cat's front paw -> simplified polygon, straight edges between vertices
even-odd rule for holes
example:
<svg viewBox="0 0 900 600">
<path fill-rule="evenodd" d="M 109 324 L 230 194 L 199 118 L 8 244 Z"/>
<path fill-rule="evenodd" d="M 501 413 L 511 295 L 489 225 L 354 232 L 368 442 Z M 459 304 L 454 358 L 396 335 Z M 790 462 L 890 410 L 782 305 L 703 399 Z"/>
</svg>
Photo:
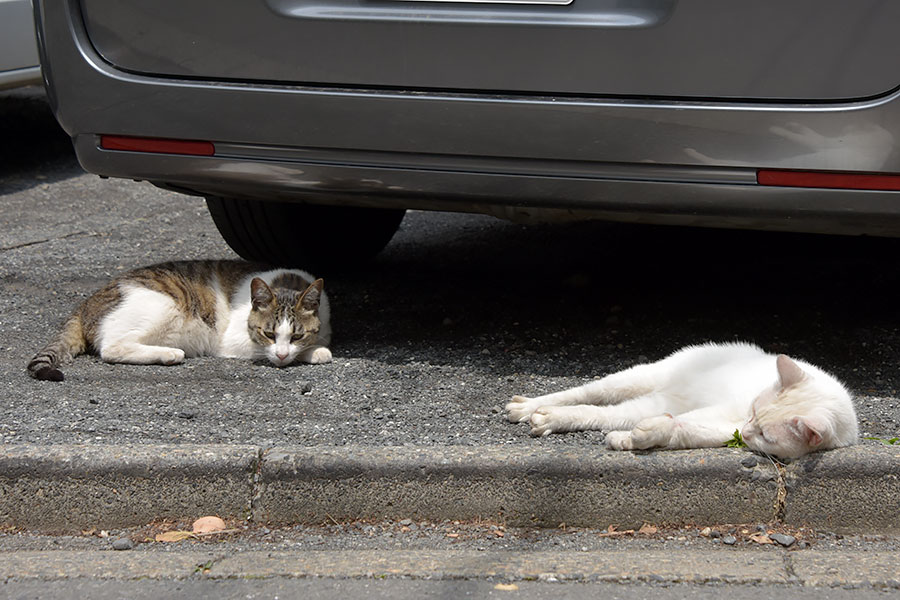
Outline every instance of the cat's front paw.
<svg viewBox="0 0 900 600">
<path fill-rule="evenodd" d="M 167 365 L 173 365 L 182 363 L 185 358 L 185 352 L 179 348 L 165 348 L 160 354 L 160 364 Z"/>
<path fill-rule="evenodd" d="M 624 451 L 634 449 L 632 438 L 632 433 L 629 431 L 611 431 L 605 435 L 605 443 L 610 450 Z"/>
<path fill-rule="evenodd" d="M 558 420 L 553 415 L 552 407 L 539 407 L 530 415 L 531 435 L 533 436 L 540 437 L 548 435 L 554 432 L 554 427 Z"/>
<path fill-rule="evenodd" d="M 318 347 L 304 352 L 301 356 L 302 361 L 309 364 L 323 364 L 332 362 L 333 358 L 331 351 L 326 347 Z"/>
<path fill-rule="evenodd" d="M 541 406 L 534 411 L 530 418 L 531 430 L 531 435 L 540 437 L 559 432 L 564 432 L 584 429 L 578 406 Z"/>
<path fill-rule="evenodd" d="M 521 423 L 529 420 L 538 406 L 532 399 L 527 397 L 516 395 L 511 400 L 506 406 L 508 420 L 513 423 Z"/>
<path fill-rule="evenodd" d="M 676 425 L 675 419 L 670 415 L 666 414 L 661 416 L 651 417 L 638 422 L 631 432 L 631 440 L 635 449 L 646 449 L 656 447 L 664 447 L 668 445 Z"/>
</svg>

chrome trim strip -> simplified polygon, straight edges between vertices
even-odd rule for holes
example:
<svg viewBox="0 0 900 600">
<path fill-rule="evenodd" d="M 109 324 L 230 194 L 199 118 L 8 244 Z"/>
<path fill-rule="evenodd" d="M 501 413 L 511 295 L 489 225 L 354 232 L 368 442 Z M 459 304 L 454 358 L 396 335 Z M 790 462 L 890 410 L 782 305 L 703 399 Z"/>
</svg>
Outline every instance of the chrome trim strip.
<svg viewBox="0 0 900 600">
<path fill-rule="evenodd" d="M 643 181 L 739 184 L 756 185 L 756 168 L 710 167 L 673 165 L 612 163 L 581 161 L 442 155 L 430 154 L 282 147 L 215 142 L 215 156 L 229 159 L 329 165 L 351 167 L 426 170 L 430 171 L 549 177 Z"/>
<path fill-rule="evenodd" d="M 473 4 L 512 4 L 535 5 L 568 5 L 572 4 L 574 0 L 393 0 L 401 2 L 431 2 L 450 3 Z"/>
</svg>

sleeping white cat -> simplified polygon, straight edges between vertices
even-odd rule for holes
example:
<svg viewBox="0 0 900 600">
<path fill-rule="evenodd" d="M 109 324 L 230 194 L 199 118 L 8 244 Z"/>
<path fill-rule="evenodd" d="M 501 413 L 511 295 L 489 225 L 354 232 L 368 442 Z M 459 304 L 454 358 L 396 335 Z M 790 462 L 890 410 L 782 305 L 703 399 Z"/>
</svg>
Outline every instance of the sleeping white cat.
<svg viewBox="0 0 900 600">
<path fill-rule="evenodd" d="M 835 377 L 808 363 L 766 353 L 755 345 L 741 343 L 711 344 L 687 347 L 655 363 L 642 364 L 575 388 L 534 398 L 515 396 L 506 406 L 510 422 L 530 422 L 533 435 L 543 436 L 555 432 L 595 429 L 607 431 L 606 442 L 609 448 L 616 450 L 659 448 L 697 448 L 722 446 L 739 429 L 748 448 L 782 458 L 798 457 L 813 451 L 850 445 L 857 441 L 857 421 L 850 394 Z"/>
</svg>

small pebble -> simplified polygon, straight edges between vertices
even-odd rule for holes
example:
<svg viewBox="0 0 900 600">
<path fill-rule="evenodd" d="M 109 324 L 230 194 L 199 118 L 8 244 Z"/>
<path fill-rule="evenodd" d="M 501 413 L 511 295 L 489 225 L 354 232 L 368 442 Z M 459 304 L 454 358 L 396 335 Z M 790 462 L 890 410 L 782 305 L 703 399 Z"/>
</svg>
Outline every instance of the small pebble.
<svg viewBox="0 0 900 600">
<path fill-rule="evenodd" d="M 722 538 L 723 543 L 727 545 L 734 545 L 737 541 L 735 537 L 731 535 L 727 535 Z"/>
<path fill-rule="evenodd" d="M 770 535 L 769 536 L 772 540 L 784 547 L 789 547 L 795 543 L 796 538 L 792 536 L 784 534 L 775 533 Z"/>
<path fill-rule="evenodd" d="M 309 383 L 305 383 L 301 388 L 301 394 L 307 394 L 311 393 L 313 388 L 311 384 Z"/>
<path fill-rule="evenodd" d="M 400 521 L 399 520 L 399 524 L 404 526 L 408 526 L 412 524 L 412 520 L 410 519 L 404 519 Z"/>
<path fill-rule="evenodd" d="M 755 456 L 749 455 L 741 460 L 741 465 L 747 468 L 752 468 L 758 466 L 758 460 Z"/>
<path fill-rule="evenodd" d="M 192 532 L 197 533 L 209 533 L 226 529 L 226 525 L 222 519 L 216 516 L 205 516 L 194 521 L 192 525 Z"/>
<path fill-rule="evenodd" d="M 118 551 L 129 550 L 133 549 L 133 543 L 131 539 L 125 537 L 119 538 L 113 541 L 112 544 L 113 549 Z"/>
</svg>

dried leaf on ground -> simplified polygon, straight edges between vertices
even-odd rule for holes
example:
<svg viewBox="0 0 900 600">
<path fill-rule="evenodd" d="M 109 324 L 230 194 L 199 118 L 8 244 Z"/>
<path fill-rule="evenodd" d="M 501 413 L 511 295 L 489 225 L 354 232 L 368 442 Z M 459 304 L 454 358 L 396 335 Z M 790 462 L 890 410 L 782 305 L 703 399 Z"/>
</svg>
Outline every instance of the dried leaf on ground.
<svg viewBox="0 0 900 600">
<path fill-rule="evenodd" d="M 598 534 L 599 537 L 607 537 L 629 535 L 634 534 L 635 530 L 631 529 L 619 531 L 614 525 L 610 525 L 605 533 Z"/>
<path fill-rule="evenodd" d="M 775 542 L 771 539 L 770 539 L 768 535 L 760 532 L 750 535 L 750 540 L 760 544 L 774 544 Z"/>
<path fill-rule="evenodd" d="M 195 537 L 194 533 L 187 531 L 181 531 L 177 530 L 175 531 L 170 531 L 158 534 L 155 536 L 155 540 L 159 542 L 176 542 Z"/>
<path fill-rule="evenodd" d="M 642 534 L 651 535 L 658 533 L 658 528 L 652 525 L 644 523 L 638 531 L 638 533 Z"/>
</svg>

